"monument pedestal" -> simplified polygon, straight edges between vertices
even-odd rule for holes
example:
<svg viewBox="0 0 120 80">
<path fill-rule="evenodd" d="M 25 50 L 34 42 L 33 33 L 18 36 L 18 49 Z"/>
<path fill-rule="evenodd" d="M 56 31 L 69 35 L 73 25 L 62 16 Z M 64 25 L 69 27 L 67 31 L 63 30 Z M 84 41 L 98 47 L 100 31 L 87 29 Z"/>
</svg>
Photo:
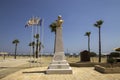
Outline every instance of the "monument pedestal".
<svg viewBox="0 0 120 80">
<path fill-rule="evenodd" d="M 49 66 L 46 72 L 48 74 L 72 74 L 72 70 L 67 61 L 65 60 L 61 61 L 53 61 Z"/>
<path fill-rule="evenodd" d="M 72 74 L 72 69 L 69 65 L 67 61 L 66 62 L 64 52 L 58 52 L 54 54 L 53 60 L 51 64 L 49 66 L 46 72 L 46 74 Z"/>
<path fill-rule="evenodd" d="M 63 22 L 63 19 L 62 21 L 61 16 L 58 16 L 58 20 L 56 20 L 57 22 L 55 23 L 57 23 L 56 27 L 57 25 L 56 29 L 55 42 L 55 47 L 54 45 L 55 50 L 54 53 L 55 51 L 52 63 L 50 64 L 46 72 L 46 74 L 72 74 L 72 70 L 68 63 L 65 59 L 64 51 L 62 37 L 62 26 L 61 26 Z"/>
</svg>

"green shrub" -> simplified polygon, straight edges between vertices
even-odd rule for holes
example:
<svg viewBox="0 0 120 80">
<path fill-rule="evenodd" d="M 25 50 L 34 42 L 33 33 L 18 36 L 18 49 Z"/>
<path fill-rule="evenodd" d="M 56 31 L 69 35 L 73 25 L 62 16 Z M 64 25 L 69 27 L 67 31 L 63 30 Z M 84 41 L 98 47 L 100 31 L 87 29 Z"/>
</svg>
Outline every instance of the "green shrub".
<svg viewBox="0 0 120 80">
<path fill-rule="evenodd" d="M 120 57 L 120 53 L 116 52 L 111 52 L 110 55 L 110 57 Z"/>
<path fill-rule="evenodd" d="M 116 62 L 115 59 L 111 58 L 108 58 L 107 61 L 107 63 L 111 64 L 111 66 L 112 68 L 115 62 Z"/>
<path fill-rule="evenodd" d="M 98 55 L 94 52 L 90 52 L 90 57 L 94 57 Z"/>
</svg>

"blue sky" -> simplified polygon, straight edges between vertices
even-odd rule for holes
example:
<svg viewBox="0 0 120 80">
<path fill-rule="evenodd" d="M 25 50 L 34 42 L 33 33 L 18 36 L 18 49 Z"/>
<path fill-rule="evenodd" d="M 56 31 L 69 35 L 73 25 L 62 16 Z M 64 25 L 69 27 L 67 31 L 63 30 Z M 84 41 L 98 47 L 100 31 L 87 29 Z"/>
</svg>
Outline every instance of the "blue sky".
<svg viewBox="0 0 120 80">
<path fill-rule="evenodd" d="M 65 53 L 68 49 L 68 52 L 79 52 L 83 50 L 87 49 L 87 37 L 83 35 L 86 33 L 84 32 L 91 31 L 91 51 L 98 52 L 98 29 L 93 26 L 94 23 L 98 20 L 102 19 L 104 22 L 101 29 L 102 50 L 103 54 L 104 53 L 113 51 L 113 48 L 120 47 L 120 39 L 119 35 L 120 29 L 120 0 L 0 0 L 0 51 L 14 52 L 14 47 L 15 47 L 12 43 L 13 39 L 18 39 L 20 40 L 20 44 L 18 46 L 18 53 L 28 53 L 29 51 L 29 47 L 28 45 L 31 40 L 31 28 L 26 28 L 24 27 L 27 21 L 33 16 L 38 16 L 44 19 L 44 43 L 45 49 L 44 47 L 44 52 L 53 52 L 54 42 L 54 33 L 51 33 L 50 29 L 49 28 L 49 24 L 56 20 L 58 15 L 62 15 L 64 21 L 63 26 L 63 35 L 64 47 Z"/>
</svg>

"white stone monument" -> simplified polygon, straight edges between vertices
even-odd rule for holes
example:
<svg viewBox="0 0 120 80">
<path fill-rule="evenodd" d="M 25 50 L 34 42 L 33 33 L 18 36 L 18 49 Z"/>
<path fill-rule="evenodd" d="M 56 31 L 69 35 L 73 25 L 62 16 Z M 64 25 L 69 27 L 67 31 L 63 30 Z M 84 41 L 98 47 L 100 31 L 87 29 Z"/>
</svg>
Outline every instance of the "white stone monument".
<svg viewBox="0 0 120 80">
<path fill-rule="evenodd" d="M 59 20 L 56 20 L 57 27 L 56 28 L 55 43 L 55 47 L 54 45 L 55 51 L 52 63 L 50 64 L 46 72 L 46 74 L 72 74 L 72 70 L 68 63 L 65 59 L 64 50 L 63 46 L 62 33 L 62 25 L 63 21 L 61 16 L 59 14 L 58 19 Z"/>
</svg>

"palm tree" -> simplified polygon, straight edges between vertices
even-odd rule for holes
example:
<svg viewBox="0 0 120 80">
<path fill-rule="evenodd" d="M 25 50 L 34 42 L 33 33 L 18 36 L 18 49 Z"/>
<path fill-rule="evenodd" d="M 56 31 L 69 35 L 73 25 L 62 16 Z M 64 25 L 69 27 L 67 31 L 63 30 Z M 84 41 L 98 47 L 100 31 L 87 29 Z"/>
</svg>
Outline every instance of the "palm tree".
<svg viewBox="0 0 120 80">
<path fill-rule="evenodd" d="M 56 22 L 54 22 L 49 25 L 49 26 L 51 30 L 51 32 L 54 32 L 55 34 L 55 38 L 56 36 L 56 30 L 57 26 Z M 55 51 L 55 47 L 54 48 L 54 53 Z M 55 46 L 55 44 L 53 45 Z M 56 43 L 56 40 L 55 41 Z"/>
<path fill-rule="evenodd" d="M 95 21 L 97 22 L 93 25 L 99 29 L 99 62 L 101 62 L 101 25 L 103 24 L 103 20 L 98 20 L 100 21 Z"/>
<path fill-rule="evenodd" d="M 29 42 L 29 47 L 30 45 L 33 49 L 33 59 L 35 57 L 35 53 L 34 52 L 35 48 L 34 50 L 35 46 L 35 42 L 34 41 L 30 43 Z"/>
<path fill-rule="evenodd" d="M 39 52 L 42 50 L 40 49 L 45 47 L 44 46 L 39 40 L 38 44 L 39 48 Z M 41 56 L 41 55 L 40 54 L 40 56 Z"/>
<path fill-rule="evenodd" d="M 39 46 L 39 34 L 34 35 L 34 38 L 36 38 L 36 55 L 35 53 L 36 58 L 38 58 L 39 48 L 38 50 Z"/>
<path fill-rule="evenodd" d="M 19 42 L 18 38 L 17 40 L 16 38 L 15 41 L 14 39 L 12 43 L 15 44 L 15 54 L 14 58 L 16 59 L 16 58 L 17 46 Z"/>
<path fill-rule="evenodd" d="M 49 25 L 49 26 L 51 30 L 51 32 L 55 32 L 56 35 L 56 29 L 57 25 L 56 22 L 54 22 Z"/>
<path fill-rule="evenodd" d="M 41 42 L 39 40 L 38 44 L 39 48 L 39 53 L 41 49 Z"/>
<path fill-rule="evenodd" d="M 90 53 L 90 36 L 91 32 L 86 32 L 85 35 L 86 36 L 88 37 L 88 50 Z"/>
</svg>

